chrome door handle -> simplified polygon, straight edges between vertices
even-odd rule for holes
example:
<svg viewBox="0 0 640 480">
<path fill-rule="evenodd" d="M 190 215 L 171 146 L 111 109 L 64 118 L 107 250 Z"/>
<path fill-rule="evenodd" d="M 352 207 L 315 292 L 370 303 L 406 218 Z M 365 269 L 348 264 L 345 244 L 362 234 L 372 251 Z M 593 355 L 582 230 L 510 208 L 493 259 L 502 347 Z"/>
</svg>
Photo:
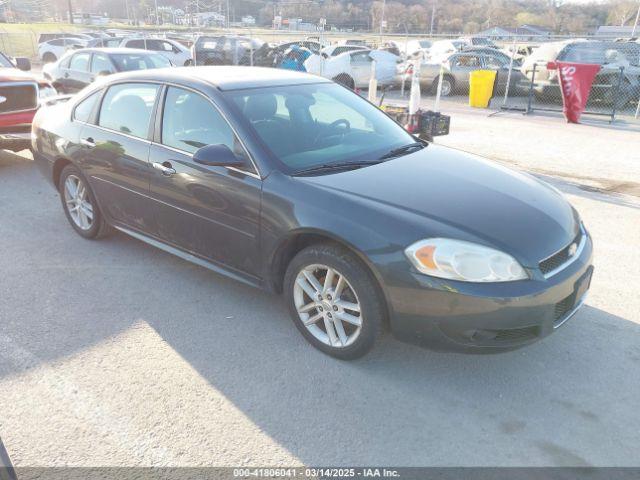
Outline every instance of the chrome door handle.
<svg viewBox="0 0 640 480">
<path fill-rule="evenodd" d="M 94 140 L 92 139 L 94 138 L 88 137 L 90 138 L 82 139 L 81 138 L 80 143 L 85 146 L 91 148 L 95 147 L 96 145 Z"/>
<path fill-rule="evenodd" d="M 170 176 L 176 173 L 176 171 L 173 167 L 172 168 L 170 163 L 168 162 L 161 163 L 153 162 L 152 164 L 153 168 L 158 170 L 163 173 L 162 174 L 166 176 Z"/>
</svg>

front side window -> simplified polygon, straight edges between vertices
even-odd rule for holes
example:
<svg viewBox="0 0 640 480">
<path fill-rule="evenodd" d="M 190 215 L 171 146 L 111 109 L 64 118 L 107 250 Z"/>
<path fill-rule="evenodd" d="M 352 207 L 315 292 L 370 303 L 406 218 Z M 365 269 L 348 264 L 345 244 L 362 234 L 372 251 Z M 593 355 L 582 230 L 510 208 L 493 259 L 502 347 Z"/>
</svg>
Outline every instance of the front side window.
<svg viewBox="0 0 640 480">
<path fill-rule="evenodd" d="M 107 55 L 100 53 L 95 53 L 92 60 L 91 67 L 91 72 L 97 74 L 104 72 L 113 73 L 113 66 Z"/>
<path fill-rule="evenodd" d="M 74 55 L 71 59 L 69 66 L 70 69 L 76 71 L 88 71 L 89 66 L 90 54 L 88 53 L 79 53 Z"/>
<path fill-rule="evenodd" d="M 159 89 L 158 85 L 146 84 L 136 84 L 132 83 L 117 85 L 110 87 L 105 96 L 101 106 L 98 124 L 103 127 L 141 138 L 147 138 L 153 106 Z"/>
<path fill-rule="evenodd" d="M 332 83 L 323 83 L 227 92 L 233 103 L 267 148 L 283 165 L 283 171 L 292 172 L 325 164 L 358 161 L 375 161 L 392 149 L 415 142 L 413 137 L 377 108 L 349 90 Z"/>
<path fill-rule="evenodd" d="M 99 92 L 95 92 L 80 102 L 75 108 L 73 116 L 74 120 L 82 122 L 88 122 L 98 99 L 99 99 Z"/>
<path fill-rule="evenodd" d="M 173 87 L 169 87 L 166 94 L 162 124 L 162 144 L 192 153 L 204 146 L 222 144 L 227 146 L 240 158 L 248 159 L 240 143 L 229 124 L 214 106 L 204 96 L 189 90 Z"/>
</svg>

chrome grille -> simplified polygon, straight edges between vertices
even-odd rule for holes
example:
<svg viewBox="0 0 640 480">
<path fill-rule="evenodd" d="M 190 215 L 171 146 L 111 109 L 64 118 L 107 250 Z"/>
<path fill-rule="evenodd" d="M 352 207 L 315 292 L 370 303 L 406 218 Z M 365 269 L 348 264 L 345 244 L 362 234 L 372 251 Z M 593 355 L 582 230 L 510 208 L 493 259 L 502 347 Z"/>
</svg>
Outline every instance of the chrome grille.
<svg viewBox="0 0 640 480">
<path fill-rule="evenodd" d="M 37 108 L 38 93 L 36 83 L 16 83 L 12 84 L 0 83 L 0 114 L 30 110 Z"/>
<path fill-rule="evenodd" d="M 544 260 L 539 263 L 539 267 L 542 273 L 545 275 L 555 270 L 565 264 L 573 257 L 570 252 L 572 245 L 578 246 L 582 240 L 582 231 L 580 230 L 572 242 L 563 249 Z"/>
</svg>

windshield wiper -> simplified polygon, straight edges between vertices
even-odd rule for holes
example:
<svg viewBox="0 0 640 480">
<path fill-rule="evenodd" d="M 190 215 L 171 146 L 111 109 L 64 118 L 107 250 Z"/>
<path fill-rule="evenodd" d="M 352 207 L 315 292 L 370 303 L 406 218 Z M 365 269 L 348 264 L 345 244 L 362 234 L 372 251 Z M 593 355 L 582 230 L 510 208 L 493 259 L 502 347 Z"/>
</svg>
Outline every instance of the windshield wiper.
<svg viewBox="0 0 640 480">
<path fill-rule="evenodd" d="M 351 162 L 331 163 L 318 165 L 297 171 L 292 174 L 294 176 L 298 176 L 307 174 L 333 171 L 340 170 L 347 170 L 356 169 L 368 166 L 377 164 L 382 162 L 382 160 L 375 160 L 377 161 L 357 162 Z"/>
<path fill-rule="evenodd" d="M 408 153 L 412 150 L 418 150 L 424 148 L 425 144 L 421 142 L 414 142 L 391 150 L 379 158 L 382 160 L 391 158 L 403 155 Z"/>
</svg>

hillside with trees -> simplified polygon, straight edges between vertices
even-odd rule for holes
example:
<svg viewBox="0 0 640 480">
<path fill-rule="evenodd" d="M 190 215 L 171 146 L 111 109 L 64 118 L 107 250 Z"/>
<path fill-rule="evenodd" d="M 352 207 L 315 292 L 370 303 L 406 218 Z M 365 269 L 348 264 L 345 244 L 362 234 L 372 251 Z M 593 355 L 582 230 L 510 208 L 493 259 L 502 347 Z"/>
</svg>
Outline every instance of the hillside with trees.
<svg viewBox="0 0 640 480">
<path fill-rule="evenodd" d="M 424 33 L 430 31 L 433 13 L 433 33 L 473 33 L 496 26 L 513 27 L 524 24 L 531 24 L 547 28 L 554 33 L 565 34 L 592 33 L 598 25 L 628 25 L 633 23 L 638 6 L 638 0 L 614 0 L 578 2 L 570 2 L 562 0 L 388 0 L 386 4 L 384 17 L 387 22 L 387 32 L 398 32 Z M 228 0 L 157 0 L 158 5 L 178 8 L 186 12 L 218 11 L 225 14 L 229 4 L 230 18 L 239 20 L 241 16 L 249 14 L 256 18 L 259 25 L 270 26 L 275 14 L 314 23 L 324 17 L 331 26 L 360 30 L 377 30 L 382 16 L 382 0 Z M 112 18 L 127 18 L 126 7 L 135 18 L 145 20 L 154 8 L 155 0 L 71 0 L 74 10 L 81 12 L 105 12 Z M 68 7 L 69 0 L 8 0 L 24 7 L 30 3 L 34 4 L 30 11 L 48 12 L 63 18 Z"/>
</svg>

